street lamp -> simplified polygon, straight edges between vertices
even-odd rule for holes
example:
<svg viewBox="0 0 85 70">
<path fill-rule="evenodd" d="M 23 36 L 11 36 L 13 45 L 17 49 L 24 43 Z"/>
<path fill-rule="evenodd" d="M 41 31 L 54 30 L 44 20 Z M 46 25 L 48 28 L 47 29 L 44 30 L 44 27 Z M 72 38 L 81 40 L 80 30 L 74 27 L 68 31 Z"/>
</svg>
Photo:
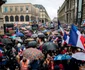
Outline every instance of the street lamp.
<svg viewBox="0 0 85 70">
<path fill-rule="evenodd" d="M 82 13 L 83 8 L 82 10 L 83 5 L 81 4 L 83 4 L 83 0 L 77 0 L 77 21 L 76 21 L 78 24 L 78 26 L 81 26 L 82 19 L 82 15 L 83 11 Z"/>
</svg>

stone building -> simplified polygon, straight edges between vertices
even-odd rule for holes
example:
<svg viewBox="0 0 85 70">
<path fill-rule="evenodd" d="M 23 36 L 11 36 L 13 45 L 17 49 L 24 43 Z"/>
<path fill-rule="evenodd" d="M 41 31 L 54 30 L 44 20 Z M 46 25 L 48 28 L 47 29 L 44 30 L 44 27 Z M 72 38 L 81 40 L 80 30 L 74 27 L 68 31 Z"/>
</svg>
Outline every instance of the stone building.
<svg viewBox="0 0 85 70">
<path fill-rule="evenodd" d="M 2 10 L 1 6 L 7 1 L 5 0 L 0 0 L 0 26 L 3 26 L 3 17 Z"/>
<path fill-rule="evenodd" d="M 15 3 L 11 4 L 4 4 L 2 7 L 2 9 L 4 21 L 5 24 L 16 23 L 28 23 L 36 20 L 37 19 L 38 21 L 39 17 L 39 9 L 35 7 L 30 3 L 19 3 L 13 4 Z"/>
<path fill-rule="evenodd" d="M 82 20 L 85 20 L 85 0 L 83 0 L 83 11 Z"/>
<path fill-rule="evenodd" d="M 67 23 L 71 24 L 72 23 L 76 23 L 77 11 L 77 1 L 79 0 L 65 0 L 61 7 L 59 8 L 58 13 L 58 19 L 59 19 L 61 23 Z M 83 0 L 83 7 L 82 20 L 84 20 L 85 18 L 85 0 Z"/>
<path fill-rule="evenodd" d="M 40 16 L 40 20 L 38 21 L 41 21 L 43 23 L 51 21 L 49 16 L 45 8 L 44 7 L 44 6 L 36 4 L 34 6 L 38 8 L 39 8 L 40 14 L 39 18 Z"/>
</svg>

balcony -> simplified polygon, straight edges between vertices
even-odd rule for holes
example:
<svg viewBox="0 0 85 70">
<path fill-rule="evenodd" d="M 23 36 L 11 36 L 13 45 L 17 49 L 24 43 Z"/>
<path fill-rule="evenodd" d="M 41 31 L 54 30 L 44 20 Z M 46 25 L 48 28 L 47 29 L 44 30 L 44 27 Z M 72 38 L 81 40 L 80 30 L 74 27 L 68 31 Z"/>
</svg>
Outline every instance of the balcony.
<svg viewBox="0 0 85 70">
<path fill-rule="evenodd" d="M 0 2 L 0 6 L 6 2 L 8 0 L 1 0 Z"/>
</svg>

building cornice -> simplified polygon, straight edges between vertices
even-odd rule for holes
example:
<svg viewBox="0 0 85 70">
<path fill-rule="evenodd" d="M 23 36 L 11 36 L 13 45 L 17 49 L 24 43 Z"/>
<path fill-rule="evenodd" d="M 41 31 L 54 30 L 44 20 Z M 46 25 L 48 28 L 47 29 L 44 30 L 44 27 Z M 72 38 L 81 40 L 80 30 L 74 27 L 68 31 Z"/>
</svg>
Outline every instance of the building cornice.
<svg viewBox="0 0 85 70">
<path fill-rule="evenodd" d="M 65 7 L 66 3 L 66 1 L 64 1 L 64 2 L 60 8 L 59 8 L 58 12 L 59 12 Z"/>
</svg>

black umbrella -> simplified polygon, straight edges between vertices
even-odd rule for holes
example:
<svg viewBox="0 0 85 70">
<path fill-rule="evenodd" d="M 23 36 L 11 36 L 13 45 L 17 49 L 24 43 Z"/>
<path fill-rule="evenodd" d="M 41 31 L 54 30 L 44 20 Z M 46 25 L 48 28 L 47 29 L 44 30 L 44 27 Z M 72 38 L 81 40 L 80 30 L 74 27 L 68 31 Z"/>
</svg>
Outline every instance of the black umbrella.
<svg viewBox="0 0 85 70">
<path fill-rule="evenodd" d="M 36 34 L 32 34 L 31 38 L 32 37 L 33 38 L 37 38 L 39 36 Z"/>
<path fill-rule="evenodd" d="M 44 43 L 44 44 L 42 48 L 43 48 L 43 51 L 56 51 L 57 47 L 58 49 L 57 45 L 51 42 L 48 42 Z"/>
<path fill-rule="evenodd" d="M 37 46 L 37 42 L 35 41 L 32 41 L 28 42 L 28 47 L 36 48 L 35 47 Z"/>
<path fill-rule="evenodd" d="M 41 38 L 45 38 L 46 36 L 42 33 L 38 33 L 38 37 Z"/>
<path fill-rule="evenodd" d="M 4 38 L 3 40 L 2 38 L 2 43 L 7 44 L 12 44 L 12 41 L 10 39 L 6 38 Z"/>
</svg>

